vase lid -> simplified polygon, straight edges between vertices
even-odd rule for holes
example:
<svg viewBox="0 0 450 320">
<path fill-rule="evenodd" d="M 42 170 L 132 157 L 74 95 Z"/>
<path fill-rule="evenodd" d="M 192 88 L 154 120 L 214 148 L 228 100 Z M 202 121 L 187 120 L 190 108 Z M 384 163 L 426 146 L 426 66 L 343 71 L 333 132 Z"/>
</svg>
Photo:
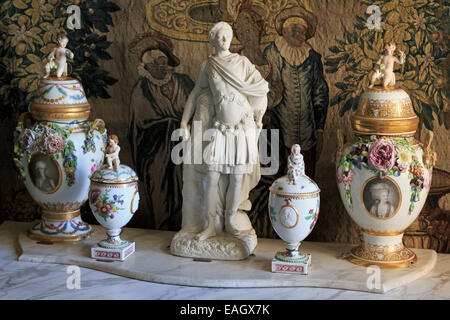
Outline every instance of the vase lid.
<svg viewBox="0 0 450 320">
<path fill-rule="evenodd" d="M 29 110 L 35 119 L 39 120 L 67 122 L 80 121 L 84 121 L 88 119 L 90 112 L 90 105 L 87 99 L 85 92 L 81 83 L 76 79 L 68 77 L 64 77 L 62 78 L 52 78 L 42 79 L 39 84 L 37 91 L 37 96 L 29 106 Z"/>
<path fill-rule="evenodd" d="M 414 111 L 411 100 L 407 92 L 400 88 L 394 87 L 384 88 L 380 86 L 376 86 L 363 92 L 359 99 L 358 107 L 355 113 L 351 118 L 353 131 L 358 135 L 403 136 L 413 136 L 417 129 L 419 120 Z"/>
<path fill-rule="evenodd" d="M 270 188 L 270 193 L 282 196 L 302 197 L 313 196 L 317 196 L 320 192 L 318 185 L 311 179 L 305 175 L 302 175 L 297 179 L 296 184 L 290 184 L 290 180 L 287 175 L 286 175 L 279 178 L 274 182 Z"/>
<path fill-rule="evenodd" d="M 94 172 L 90 178 L 92 182 L 104 184 L 117 184 L 132 183 L 137 181 L 138 179 L 137 175 L 133 169 L 126 165 L 120 164 L 120 165 L 117 171 L 108 168 L 104 166 Z"/>
<path fill-rule="evenodd" d="M 303 157 L 301 153 L 301 146 L 298 144 L 293 144 L 291 148 L 291 153 L 288 157 L 287 162 L 287 175 L 277 179 L 270 188 L 270 193 L 273 194 L 284 197 L 293 197 L 302 198 L 317 197 L 320 192 L 320 190 L 315 182 L 307 176 L 305 174 L 305 165 Z"/>
</svg>

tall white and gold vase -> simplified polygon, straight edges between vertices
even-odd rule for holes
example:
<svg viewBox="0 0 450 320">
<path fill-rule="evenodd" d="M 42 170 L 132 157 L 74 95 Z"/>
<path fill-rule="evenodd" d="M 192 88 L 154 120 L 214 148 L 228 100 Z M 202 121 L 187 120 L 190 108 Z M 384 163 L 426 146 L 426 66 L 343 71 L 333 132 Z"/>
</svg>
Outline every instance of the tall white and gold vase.
<svg viewBox="0 0 450 320">
<path fill-rule="evenodd" d="M 102 165 L 104 153 L 101 149 L 105 146 L 106 138 L 106 131 L 103 120 L 88 121 L 91 108 L 81 84 L 77 79 L 65 78 L 51 78 L 42 80 L 38 88 L 37 97 L 29 106 L 29 112 L 21 115 L 15 132 L 14 159 L 21 178 L 31 196 L 40 207 L 42 212 L 41 221 L 34 226 L 28 233 L 31 238 L 41 241 L 55 242 L 80 240 L 91 232 L 91 227 L 81 220 L 80 207 L 87 200 L 90 183 L 90 176 Z"/>
<path fill-rule="evenodd" d="M 436 157 L 430 148 L 432 133 L 428 134 L 425 145 L 414 138 L 419 121 L 414 112 L 410 98 L 404 90 L 393 87 L 389 88 L 375 87 L 361 94 L 357 111 L 352 117 L 352 128 L 356 138 L 352 143 L 344 145 L 342 133 L 338 133 L 338 149 L 336 157 L 336 167 L 337 183 L 342 200 L 347 211 L 353 220 L 362 230 L 362 244 L 352 249 L 346 258 L 351 262 L 363 266 L 376 265 L 382 268 L 391 268 L 406 267 L 417 261 L 416 253 L 404 246 L 402 240 L 405 230 L 418 216 L 425 202 L 431 185 L 432 167 Z"/>
</svg>

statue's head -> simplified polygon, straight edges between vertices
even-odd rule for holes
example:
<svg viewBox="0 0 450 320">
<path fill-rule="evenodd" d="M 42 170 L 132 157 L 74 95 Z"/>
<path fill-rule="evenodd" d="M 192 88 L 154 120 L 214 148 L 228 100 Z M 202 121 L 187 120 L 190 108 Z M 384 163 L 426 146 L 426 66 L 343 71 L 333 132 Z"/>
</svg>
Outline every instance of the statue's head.
<svg viewBox="0 0 450 320">
<path fill-rule="evenodd" d="M 293 146 L 292 144 L 291 150 L 292 154 L 297 155 L 299 155 L 301 151 L 301 148 L 299 144 L 294 144 Z"/>
<path fill-rule="evenodd" d="M 118 136 L 114 134 L 112 134 L 108 136 L 108 141 L 110 146 L 116 146 L 119 142 Z"/>
<path fill-rule="evenodd" d="M 208 34 L 208 39 L 211 45 L 212 45 L 218 50 L 229 50 L 233 36 L 233 32 L 232 28 L 228 23 L 224 22 L 218 22 L 211 28 Z"/>
<path fill-rule="evenodd" d="M 395 52 L 396 48 L 396 44 L 392 41 L 385 43 L 384 49 L 386 53 L 394 54 L 393 53 Z"/>
<path fill-rule="evenodd" d="M 57 39 L 58 46 L 62 47 L 60 48 L 65 48 L 69 40 L 67 36 L 63 35 L 60 35 Z"/>
</svg>

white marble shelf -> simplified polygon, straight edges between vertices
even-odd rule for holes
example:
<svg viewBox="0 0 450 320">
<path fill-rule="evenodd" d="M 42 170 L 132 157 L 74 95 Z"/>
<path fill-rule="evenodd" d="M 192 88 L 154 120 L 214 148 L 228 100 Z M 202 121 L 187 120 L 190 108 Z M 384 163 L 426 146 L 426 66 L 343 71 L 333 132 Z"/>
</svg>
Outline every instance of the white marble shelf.
<svg viewBox="0 0 450 320">
<path fill-rule="evenodd" d="M 298 287 L 310 287 L 331 288 L 383 293 L 412 282 L 431 272 L 436 263 L 437 255 L 433 250 L 414 249 L 418 257 L 418 263 L 411 267 L 403 269 L 381 269 L 381 283 L 379 287 L 369 288 L 367 284 L 368 274 L 366 268 L 354 265 L 340 258 L 341 254 L 349 251 L 352 246 L 344 244 L 304 242 L 301 247 L 302 251 L 312 254 L 312 266 L 309 276 L 271 273 L 271 261 L 276 251 L 284 250 L 282 240 L 260 239 L 254 255 L 244 261 L 222 261 L 200 262 L 192 259 L 174 256 L 169 253 L 169 245 L 175 232 L 125 228 L 121 238 L 136 242 L 136 252 L 125 261 L 106 262 L 90 259 L 90 249 L 100 240 L 104 238 L 104 229 L 98 226 L 93 226 L 94 232 L 90 238 L 74 243 L 39 244 L 34 240 L 29 239 L 24 231 L 19 233 L 19 242 L 22 252 L 17 260 L 38 263 L 51 263 L 76 265 L 134 279 L 166 284 L 215 288 Z"/>
<path fill-rule="evenodd" d="M 81 288 L 72 290 L 67 288 L 66 283 L 68 278 L 67 265 L 43 263 L 35 263 L 16 261 L 21 252 L 18 243 L 18 234 L 25 231 L 30 227 L 30 223 L 23 223 L 6 221 L 0 227 L 0 299 L 60 299 L 64 300 L 79 299 L 95 300 L 100 299 L 142 299 L 213 300 L 234 300 L 238 299 L 255 300 L 312 300 L 323 299 L 337 300 L 362 299 L 366 300 L 393 299 L 413 299 L 417 300 L 434 299 L 443 299 L 450 300 L 450 254 L 438 254 L 438 260 L 435 267 L 431 273 L 424 277 L 383 294 L 337 289 L 306 287 L 261 288 L 207 288 L 201 287 L 169 285 L 131 279 L 87 268 L 80 267 L 81 283 Z"/>
</svg>

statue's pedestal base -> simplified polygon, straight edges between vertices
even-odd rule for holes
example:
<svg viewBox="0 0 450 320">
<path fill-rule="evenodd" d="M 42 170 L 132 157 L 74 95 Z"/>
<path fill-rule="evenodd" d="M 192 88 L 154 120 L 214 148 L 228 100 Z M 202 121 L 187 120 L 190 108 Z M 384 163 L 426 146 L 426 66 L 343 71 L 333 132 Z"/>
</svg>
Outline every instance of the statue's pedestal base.
<svg viewBox="0 0 450 320">
<path fill-rule="evenodd" d="M 306 254 L 304 260 L 295 262 L 282 261 L 277 259 L 276 258 L 272 259 L 272 272 L 277 273 L 285 273 L 302 275 L 306 275 L 308 274 L 311 267 L 311 256 L 310 254 Z"/>
<path fill-rule="evenodd" d="M 171 242 L 170 251 L 173 255 L 185 257 L 218 260 L 241 260 L 245 259 L 252 254 L 257 244 L 257 238 L 254 231 L 248 234 L 243 236 L 239 239 L 228 234 L 224 233 L 212 237 L 205 240 L 199 240 L 195 239 L 196 233 L 194 233 L 179 231 L 174 237 Z"/>
<path fill-rule="evenodd" d="M 105 248 L 98 246 L 91 248 L 91 257 L 98 260 L 115 261 L 123 261 L 129 257 L 129 256 L 135 252 L 135 242 L 131 242 L 128 246 L 121 248 Z"/>
</svg>

